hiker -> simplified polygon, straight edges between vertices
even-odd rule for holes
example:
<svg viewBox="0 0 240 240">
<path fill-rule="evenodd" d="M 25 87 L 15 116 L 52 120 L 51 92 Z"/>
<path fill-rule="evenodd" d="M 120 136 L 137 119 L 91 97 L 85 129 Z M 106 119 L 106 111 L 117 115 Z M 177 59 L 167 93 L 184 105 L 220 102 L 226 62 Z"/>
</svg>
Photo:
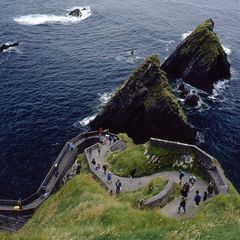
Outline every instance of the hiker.
<svg viewBox="0 0 240 240">
<path fill-rule="evenodd" d="M 112 135 L 109 135 L 109 138 L 108 139 L 111 146 L 112 143 L 112 139 L 113 141 Z"/>
<path fill-rule="evenodd" d="M 101 127 L 98 129 L 99 138 L 102 134 L 102 130 L 103 131 Z"/>
<path fill-rule="evenodd" d="M 76 174 L 80 174 L 82 168 L 81 164 L 78 164 L 76 170 Z"/>
<path fill-rule="evenodd" d="M 179 172 L 179 181 L 180 179 L 179 185 L 183 184 L 182 183 L 182 179 L 184 176 L 185 175 L 183 171 L 180 169 Z"/>
<path fill-rule="evenodd" d="M 110 172 L 108 172 L 107 177 L 107 183 L 112 183 L 112 173 Z"/>
<path fill-rule="evenodd" d="M 20 209 L 22 209 L 22 201 L 23 200 L 19 199 L 17 205 L 19 208 Z"/>
<path fill-rule="evenodd" d="M 121 189 L 121 183 L 119 179 L 118 179 L 116 183 L 116 194 L 119 194 Z"/>
<path fill-rule="evenodd" d="M 103 140 L 100 136 L 99 139 L 99 144 L 103 144 Z"/>
<path fill-rule="evenodd" d="M 107 166 L 105 163 L 102 167 L 104 172 L 104 176 L 105 174 L 106 176 Z"/>
<path fill-rule="evenodd" d="M 181 209 L 182 207 L 185 214 L 186 212 L 186 198 L 182 197 L 178 210 L 178 214 L 179 214 Z"/>
<path fill-rule="evenodd" d="M 187 198 L 188 197 L 188 193 L 187 189 L 183 187 L 180 193 L 181 193 L 182 197 Z"/>
<path fill-rule="evenodd" d="M 99 163 L 98 163 L 95 169 L 95 170 L 99 172 L 100 168 L 101 168 Z"/>
<path fill-rule="evenodd" d="M 91 162 L 95 167 L 96 162 L 94 158 L 93 158 Z"/>
<path fill-rule="evenodd" d="M 189 183 L 191 183 L 191 189 L 193 187 L 196 181 L 196 177 L 194 176 L 190 176 L 189 179 Z"/>
<path fill-rule="evenodd" d="M 208 196 L 207 190 L 206 192 L 205 190 L 203 197 L 203 202 L 207 200 Z"/>
<path fill-rule="evenodd" d="M 201 200 L 201 195 L 200 197 L 199 191 L 196 191 L 196 195 L 194 197 L 195 205 L 198 206 L 199 206 L 199 204 Z"/>
<path fill-rule="evenodd" d="M 46 186 L 44 184 L 41 188 L 41 193 L 43 196 L 46 192 Z"/>
<path fill-rule="evenodd" d="M 212 182 L 210 181 L 207 188 L 208 196 L 208 197 L 212 197 L 214 190 L 214 186 Z"/>
<path fill-rule="evenodd" d="M 70 142 L 67 142 L 68 150 L 72 150 L 71 151 L 74 149 L 74 145 Z"/>
<path fill-rule="evenodd" d="M 56 177 L 58 177 L 58 165 L 57 161 L 54 165 L 55 178 Z"/>
<path fill-rule="evenodd" d="M 190 187 L 189 183 L 187 182 L 185 183 L 184 183 L 183 187 L 187 192 L 188 193 L 189 193 Z"/>
<path fill-rule="evenodd" d="M 98 152 L 98 153 L 100 157 L 101 150 L 99 145 Z"/>
<path fill-rule="evenodd" d="M 134 178 L 137 170 L 136 169 L 135 167 L 134 169 L 132 169 L 130 173 L 132 179 L 133 178 Z"/>
</svg>

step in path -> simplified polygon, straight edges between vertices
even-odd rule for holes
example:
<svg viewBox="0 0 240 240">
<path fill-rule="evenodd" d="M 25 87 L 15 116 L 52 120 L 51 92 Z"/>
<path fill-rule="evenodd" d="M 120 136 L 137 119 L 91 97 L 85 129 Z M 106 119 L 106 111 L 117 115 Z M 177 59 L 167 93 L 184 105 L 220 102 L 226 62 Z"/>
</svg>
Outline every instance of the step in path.
<svg viewBox="0 0 240 240">
<path fill-rule="evenodd" d="M 179 175 L 177 171 L 165 171 L 157 173 L 147 176 L 133 178 L 121 177 L 116 175 L 112 173 L 112 182 L 110 183 L 107 182 L 107 178 L 102 168 L 103 164 L 107 164 L 106 160 L 108 153 L 109 155 L 111 145 L 107 142 L 103 145 L 96 144 L 92 148 L 91 154 L 86 150 L 88 164 L 91 171 L 95 175 L 102 181 L 102 183 L 114 192 L 115 194 L 116 188 L 115 184 L 118 179 L 122 182 L 122 192 L 129 192 L 138 190 L 138 189 L 146 187 L 151 180 L 157 177 L 164 177 L 170 180 L 170 179 L 178 183 L 179 181 Z M 201 179 L 198 178 L 194 186 L 190 191 L 188 195 L 188 199 L 186 205 L 187 214 L 179 214 L 177 213 L 181 197 L 181 196 L 176 198 L 162 208 L 160 209 L 161 213 L 167 216 L 172 217 L 189 216 L 193 216 L 197 211 L 198 207 L 195 207 L 194 199 L 195 191 L 198 190 L 202 196 L 204 192 L 207 188 L 207 183 Z M 188 180 L 191 174 L 186 173 L 183 179 L 183 183 Z M 95 168 L 98 163 L 100 164 L 101 168 L 97 171 Z M 90 162 L 94 157 L 96 164 L 95 166 Z M 100 146 L 100 155 L 98 150 Z"/>
</svg>

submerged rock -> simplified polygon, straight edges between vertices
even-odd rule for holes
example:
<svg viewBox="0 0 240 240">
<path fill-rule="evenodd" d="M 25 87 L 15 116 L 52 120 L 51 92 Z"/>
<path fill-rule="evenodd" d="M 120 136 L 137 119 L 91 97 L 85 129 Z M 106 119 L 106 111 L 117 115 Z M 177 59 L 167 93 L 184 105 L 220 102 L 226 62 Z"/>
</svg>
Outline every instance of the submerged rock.
<svg viewBox="0 0 240 240">
<path fill-rule="evenodd" d="M 3 51 L 8 49 L 12 47 L 18 46 L 19 44 L 20 43 L 16 42 L 12 44 L 1 44 L 0 47 L 0 52 L 4 52 Z"/>
<path fill-rule="evenodd" d="M 107 128 L 116 133 L 125 132 L 138 143 L 146 141 L 151 137 L 155 137 L 173 140 L 177 140 L 187 142 L 193 142 L 195 138 L 196 134 L 195 130 L 191 128 L 187 121 L 186 116 L 174 95 L 172 93 L 170 85 L 168 83 L 165 72 L 160 69 L 160 62 L 158 56 L 152 55 L 144 61 L 142 65 L 133 72 L 130 76 L 115 93 L 107 104 L 92 122 L 90 122 L 90 126 L 95 129 L 100 127 Z"/>
<path fill-rule="evenodd" d="M 217 36 L 213 31 L 214 23 L 212 19 L 208 19 L 199 25 L 176 49 L 173 54 L 171 54 L 161 67 L 167 73 L 170 78 L 182 78 L 186 82 L 196 87 L 211 93 L 213 87 L 213 83 L 218 80 L 222 79 L 226 79 L 230 78 L 230 65 L 228 61 L 227 56 L 222 47 Z"/>
<path fill-rule="evenodd" d="M 68 14 L 69 16 L 80 17 L 82 16 L 81 10 L 80 9 L 76 9 L 72 11 Z"/>
<path fill-rule="evenodd" d="M 191 107 L 196 107 L 198 105 L 199 97 L 197 95 L 193 94 L 189 94 L 186 98 L 184 102 L 185 104 Z"/>
</svg>

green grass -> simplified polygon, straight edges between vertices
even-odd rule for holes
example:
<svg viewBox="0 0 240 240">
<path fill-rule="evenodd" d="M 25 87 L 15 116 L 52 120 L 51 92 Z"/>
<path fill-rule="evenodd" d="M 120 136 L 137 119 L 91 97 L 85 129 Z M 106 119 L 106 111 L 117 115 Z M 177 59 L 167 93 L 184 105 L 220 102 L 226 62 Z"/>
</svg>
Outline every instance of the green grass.
<svg viewBox="0 0 240 240">
<path fill-rule="evenodd" d="M 192 52 L 194 51 L 198 51 L 204 64 L 208 64 L 214 61 L 219 55 L 219 54 L 223 52 L 223 50 L 219 40 L 216 34 L 212 31 L 211 24 L 211 20 L 209 19 L 197 26 L 197 28 L 186 38 L 185 43 L 181 48 L 181 54 L 183 55 L 187 55 Z M 201 48 L 198 47 L 201 42 Z"/>
<path fill-rule="evenodd" d="M 156 195 L 162 191 L 166 185 L 168 181 L 166 178 L 157 177 L 157 178 L 151 180 L 147 186 L 146 187 L 133 192 L 124 192 L 119 195 L 118 198 L 119 199 L 122 201 L 130 202 L 133 207 L 134 205 L 136 208 L 141 200 L 145 200 L 151 197 Z"/>
<path fill-rule="evenodd" d="M 165 240 L 204 240 L 208 239 L 213 240 L 238 240 L 240 235 L 240 199 L 239 195 L 234 188 L 230 185 L 230 193 L 225 195 L 219 195 L 202 204 L 199 212 L 195 217 L 189 218 L 182 218 L 181 220 L 169 219 L 161 215 L 159 209 L 149 210 L 142 210 L 132 207 L 131 202 L 111 197 L 104 190 L 90 175 L 83 174 L 75 177 L 66 184 L 60 191 L 49 198 L 37 211 L 33 217 L 24 228 L 15 234 L 8 234 L 0 233 L 0 240 L 79 240 L 83 239 L 110 240 L 143 240 L 147 239 L 152 240 L 158 239 Z"/>
<path fill-rule="evenodd" d="M 113 152 L 112 154 L 107 157 L 107 161 L 112 172 L 120 176 L 124 176 L 127 177 L 131 175 L 131 171 L 136 168 L 136 174 L 134 175 L 138 177 L 140 176 L 149 175 L 155 172 L 154 171 L 154 170 L 150 164 L 148 164 L 147 159 L 143 154 L 145 150 L 145 149 L 144 145 L 135 145 L 135 146 L 128 148 L 121 152 Z"/>
</svg>

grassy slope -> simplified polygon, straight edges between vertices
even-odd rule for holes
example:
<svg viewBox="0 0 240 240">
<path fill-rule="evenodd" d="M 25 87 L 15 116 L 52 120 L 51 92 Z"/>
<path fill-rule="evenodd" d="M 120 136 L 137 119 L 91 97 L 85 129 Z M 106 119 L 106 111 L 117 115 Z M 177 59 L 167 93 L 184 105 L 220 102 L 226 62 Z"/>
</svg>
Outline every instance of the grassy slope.
<svg viewBox="0 0 240 240">
<path fill-rule="evenodd" d="M 179 167 L 172 168 L 174 163 L 177 160 L 181 154 L 177 152 L 171 151 L 167 149 L 158 148 L 151 145 L 135 145 L 132 140 L 125 134 L 119 134 L 121 140 L 125 143 L 126 147 L 125 151 L 119 152 L 114 152 L 110 154 L 107 158 L 111 171 L 120 176 L 129 177 L 132 170 L 135 169 L 137 170 L 135 176 L 139 177 L 152 174 L 160 171 L 167 170 L 178 170 L 181 168 Z M 150 155 L 159 156 L 161 160 L 160 163 L 154 163 L 156 164 L 149 163 L 149 161 L 143 154 L 147 148 Z M 195 163 L 193 166 L 191 169 L 184 169 L 184 171 L 188 171 L 188 170 L 192 173 L 196 174 L 198 176 L 202 176 L 198 169 Z"/>
<path fill-rule="evenodd" d="M 203 204 L 197 216 L 193 218 L 189 219 L 184 218 L 180 220 L 168 219 L 164 217 L 160 214 L 158 209 L 152 210 L 139 210 L 132 207 L 130 203 L 109 196 L 100 185 L 87 174 L 82 174 L 69 181 L 60 191 L 45 202 L 25 227 L 15 235 L 0 234 L 0 239 L 8 240 L 53 239 L 57 240 L 62 239 L 129 239 L 156 239 L 177 240 L 198 239 L 237 240 L 240 235 L 240 198 L 237 192 L 231 187 L 230 194 L 218 196 Z"/>
</svg>

